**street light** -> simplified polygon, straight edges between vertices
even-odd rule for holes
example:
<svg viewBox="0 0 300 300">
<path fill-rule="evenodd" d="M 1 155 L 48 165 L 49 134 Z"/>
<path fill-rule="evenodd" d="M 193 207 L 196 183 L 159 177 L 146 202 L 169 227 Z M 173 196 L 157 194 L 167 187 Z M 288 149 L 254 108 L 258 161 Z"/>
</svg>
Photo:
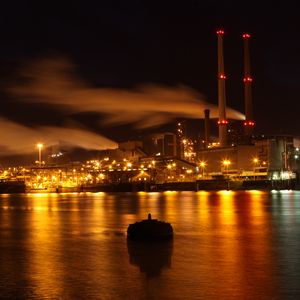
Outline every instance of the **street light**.
<svg viewBox="0 0 300 300">
<path fill-rule="evenodd" d="M 200 161 L 200 166 L 202 170 L 202 178 L 204 178 L 204 169 L 206 166 L 206 162 L 204 161 Z"/>
<path fill-rule="evenodd" d="M 38 151 L 39 155 L 39 165 L 41 168 L 42 162 L 42 155 L 41 150 L 42 152 L 43 144 L 42 143 L 38 143 L 37 146 L 39 153 Z"/>
<path fill-rule="evenodd" d="M 228 168 L 231 163 L 231 161 L 226 159 L 225 158 L 222 162 L 223 165 L 225 169 L 226 173 L 228 173 Z"/>
<path fill-rule="evenodd" d="M 254 179 L 256 179 L 255 176 L 255 172 L 257 171 L 257 167 L 259 164 L 259 159 L 256 157 L 254 157 L 252 161 L 253 161 L 254 167 Z"/>
<path fill-rule="evenodd" d="M 256 180 L 256 176 L 254 175 L 256 175 L 257 167 L 259 164 L 259 159 L 256 157 L 254 157 L 252 161 L 254 165 L 254 170 L 253 168 L 254 176 L 254 180 Z"/>
<path fill-rule="evenodd" d="M 254 157 L 252 161 L 253 161 L 254 166 L 254 170 L 259 164 L 259 159 L 256 157 Z"/>
</svg>

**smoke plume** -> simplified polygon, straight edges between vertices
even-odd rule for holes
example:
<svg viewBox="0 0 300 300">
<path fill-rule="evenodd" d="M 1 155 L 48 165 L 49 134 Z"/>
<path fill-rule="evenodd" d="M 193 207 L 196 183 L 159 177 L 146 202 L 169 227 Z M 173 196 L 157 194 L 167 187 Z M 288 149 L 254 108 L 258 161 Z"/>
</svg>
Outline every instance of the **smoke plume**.
<svg viewBox="0 0 300 300">
<path fill-rule="evenodd" d="M 205 101 L 203 96 L 191 88 L 180 86 L 174 88 L 154 85 L 149 85 L 138 88 L 134 90 L 130 90 L 107 88 L 98 88 L 92 87 L 76 76 L 75 68 L 68 60 L 61 58 L 57 59 L 44 59 L 27 66 L 23 70 L 21 75 L 26 84 L 15 86 L 9 90 L 21 100 L 33 103 L 41 103 L 54 105 L 67 113 L 92 112 L 100 113 L 106 115 L 105 122 L 108 124 L 128 124 L 133 123 L 140 128 L 145 128 L 166 123 L 175 118 L 181 117 L 198 119 L 203 117 L 203 110 L 206 108 L 210 109 L 212 119 L 218 117 L 218 107 Z M 227 110 L 227 117 L 233 119 L 244 119 L 244 115 L 239 112 L 229 108 Z"/>
<path fill-rule="evenodd" d="M 116 143 L 100 135 L 83 129 L 74 128 L 52 127 L 46 127 L 30 128 L 8 120 L 0 118 L 0 134 L 1 138 L 0 143 L 0 155 L 2 156 L 16 154 L 27 154 L 33 152 L 38 142 L 43 142 L 47 146 L 58 144 L 58 142 L 62 142 L 87 149 L 93 150 L 112 149 L 117 147 Z"/>
</svg>

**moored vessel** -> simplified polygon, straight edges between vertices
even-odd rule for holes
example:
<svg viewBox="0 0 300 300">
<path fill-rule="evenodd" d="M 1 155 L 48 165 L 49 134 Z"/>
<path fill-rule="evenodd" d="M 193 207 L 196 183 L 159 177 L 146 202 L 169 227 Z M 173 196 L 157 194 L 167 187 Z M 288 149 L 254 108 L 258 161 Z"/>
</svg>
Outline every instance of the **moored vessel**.
<svg viewBox="0 0 300 300">
<path fill-rule="evenodd" d="M 173 229 L 170 223 L 164 222 L 165 221 L 160 221 L 156 219 L 152 219 L 150 212 L 148 215 L 148 219 L 133 223 L 135 224 L 129 224 L 127 231 L 127 237 L 131 239 L 142 240 L 156 240 L 171 239 L 173 236 Z"/>
</svg>

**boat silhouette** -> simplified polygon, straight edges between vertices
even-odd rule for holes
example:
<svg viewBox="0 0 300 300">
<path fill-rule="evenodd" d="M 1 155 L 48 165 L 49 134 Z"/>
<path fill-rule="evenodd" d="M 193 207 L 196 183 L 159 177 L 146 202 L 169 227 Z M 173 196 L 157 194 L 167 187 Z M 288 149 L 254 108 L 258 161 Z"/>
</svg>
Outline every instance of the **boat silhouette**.
<svg viewBox="0 0 300 300">
<path fill-rule="evenodd" d="M 171 239 L 173 236 L 173 229 L 170 223 L 164 222 L 165 221 L 160 221 L 156 219 L 152 219 L 151 214 L 150 212 L 147 219 L 129 225 L 127 231 L 127 236 L 129 239 L 144 240 L 158 240 Z"/>
</svg>

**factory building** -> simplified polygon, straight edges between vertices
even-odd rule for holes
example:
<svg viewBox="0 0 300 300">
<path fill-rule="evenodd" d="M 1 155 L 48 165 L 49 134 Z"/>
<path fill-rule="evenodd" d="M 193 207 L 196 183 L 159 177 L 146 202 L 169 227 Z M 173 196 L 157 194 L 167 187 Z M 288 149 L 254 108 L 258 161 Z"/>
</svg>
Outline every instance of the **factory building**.
<svg viewBox="0 0 300 300">
<path fill-rule="evenodd" d="M 171 156 L 176 157 L 177 155 L 177 139 L 176 134 L 169 132 L 165 132 L 163 133 L 153 134 L 147 137 L 144 142 L 144 151 L 150 156 Z"/>
<path fill-rule="evenodd" d="M 123 142 L 118 143 L 118 148 L 110 150 L 104 150 L 100 152 L 100 157 L 110 157 L 114 160 L 119 161 L 126 159 L 135 163 L 140 162 L 142 158 L 149 157 L 177 157 L 177 151 L 176 134 L 168 132 L 163 133 L 148 135 L 143 141 L 138 140 L 134 140 Z"/>
<path fill-rule="evenodd" d="M 257 150 L 255 146 L 251 145 L 238 145 L 230 147 L 223 148 L 217 147 L 207 150 L 203 150 L 198 153 L 199 160 L 205 162 L 206 173 L 212 174 L 227 173 L 234 173 L 238 174 L 244 171 L 253 171 L 254 167 L 253 163 L 253 159 L 257 156 Z"/>
<path fill-rule="evenodd" d="M 229 122 L 226 118 L 226 96 L 225 85 L 226 77 L 224 69 L 223 40 L 224 34 L 223 30 L 217 30 L 218 54 L 218 94 L 219 116 L 218 124 L 219 130 L 219 142 L 211 143 L 209 124 L 210 124 L 209 114 L 209 110 L 204 110 L 204 145 L 203 149 L 197 151 L 197 158 L 198 162 L 205 170 L 206 175 L 212 177 L 216 177 L 225 174 L 232 177 L 248 178 L 260 176 L 268 179 L 277 180 L 294 178 L 295 174 L 299 174 L 299 160 L 298 151 L 293 137 L 280 135 L 274 136 L 253 136 L 254 125 L 252 95 L 252 78 L 250 70 L 250 61 L 249 46 L 250 34 L 246 33 L 242 35 L 244 48 L 244 75 L 243 80 L 244 88 L 245 110 L 245 120 L 243 123 L 243 131 L 239 132 L 237 137 L 232 137 L 232 132 L 238 133 L 238 130 L 232 131 Z"/>
<path fill-rule="evenodd" d="M 205 162 L 205 170 L 206 174 L 213 176 L 224 174 L 241 178 L 263 176 L 267 179 L 276 180 L 294 178 L 299 172 L 299 163 L 298 163 L 300 156 L 299 148 L 295 147 L 294 137 L 289 136 L 277 135 L 279 136 L 257 137 L 251 140 L 253 144 L 242 144 L 224 148 L 216 147 L 202 150 L 198 152 L 198 158 L 200 162 Z"/>
<path fill-rule="evenodd" d="M 111 160 L 121 161 L 126 160 L 128 160 L 134 163 L 135 163 L 139 162 L 142 157 L 146 157 L 147 155 L 144 150 L 143 147 L 143 142 L 138 140 L 132 140 L 130 141 L 122 142 L 118 143 L 118 148 L 115 149 L 103 150 L 99 152 L 99 158 L 102 159 L 105 157 L 110 157 Z"/>
<path fill-rule="evenodd" d="M 183 120 L 177 122 L 176 133 L 166 132 L 149 135 L 141 141 L 131 141 L 120 143 L 118 149 L 110 151 L 109 156 L 118 161 L 123 159 L 148 165 L 154 161 L 156 171 L 155 178 L 158 181 L 172 180 L 176 181 L 185 180 L 189 177 L 204 179 L 225 178 L 248 180 L 254 179 L 277 180 L 292 179 L 300 173 L 300 152 L 293 137 L 285 135 L 263 136 L 253 136 L 255 122 L 253 115 L 252 90 L 252 76 L 250 70 L 250 62 L 249 47 L 250 35 L 246 33 L 242 35 L 244 48 L 244 73 L 241 82 L 244 86 L 245 120 L 241 122 L 237 121 L 231 123 L 226 116 L 226 96 L 225 83 L 226 79 L 224 63 L 223 46 L 224 30 L 217 30 L 218 70 L 217 76 L 218 86 L 218 104 L 219 108 L 218 129 L 219 136 L 217 142 L 210 134 L 211 121 L 209 108 L 203 111 L 204 123 L 204 133 L 202 141 L 194 140 L 187 136 L 187 123 Z"/>
</svg>

